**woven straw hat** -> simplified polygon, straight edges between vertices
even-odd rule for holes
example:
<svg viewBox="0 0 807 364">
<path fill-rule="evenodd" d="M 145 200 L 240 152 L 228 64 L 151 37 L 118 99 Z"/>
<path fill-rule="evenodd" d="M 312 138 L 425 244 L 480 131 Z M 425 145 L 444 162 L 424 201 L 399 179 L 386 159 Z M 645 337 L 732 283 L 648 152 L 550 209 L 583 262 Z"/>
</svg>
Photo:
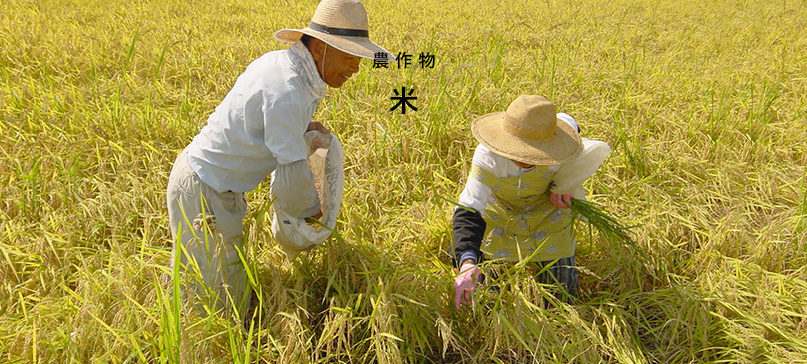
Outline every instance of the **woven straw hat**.
<svg viewBox="0 0 807 364">
<path fill-rule="evenodd" d="M 571 160 L 580 154 L 582 150 L 582 141 L 579 135 L 573 127 L 565 121 L 558 119 L 555 105 L 542 96 L 522 95 L 510 104 L 506 112 L 499 112 L 483 115 L 472 122 L 472 132 L 478 141 L 496 154 L 524 163 L 536 165 L 557 165 Z"/>
<path fill-rule="evenodd" d="M 394 60 L 390 52 L 369 40 L 368 21 L 367 13 L 362 3 L 358 0 L 321 0 L 308 26 L 302 29 L 283 29 L 276 32 L 274 36 L 278 41 L 293 42 L 298 40 L 305 34 L 317 38 L 342 51 L 362 58 L 376 59 L 376 53 L 383 52 L 387 54 L 386 60 Z"/>
</svg>

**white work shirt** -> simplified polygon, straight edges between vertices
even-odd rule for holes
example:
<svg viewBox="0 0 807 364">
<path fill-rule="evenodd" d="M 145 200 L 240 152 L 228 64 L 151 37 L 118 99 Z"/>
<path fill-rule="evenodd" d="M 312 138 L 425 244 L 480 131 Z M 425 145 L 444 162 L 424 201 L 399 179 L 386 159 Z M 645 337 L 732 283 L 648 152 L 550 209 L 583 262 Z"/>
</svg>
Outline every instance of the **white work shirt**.
<svg viewBox="0 0 807 364">
<path fill-rule="evenodd" d="M 304 141 L 303 135 L 319 103 L 325 96 L 326 85 L 317 72 L 313 59 L 303 44 L 298 41 L 287 50 L 274 51 L 265 54 L 250 64 L 221 103 L 210 116 L 206 125 L 187 148 L 189 164 L 202 181 L 219 192 L 231 191 L 240 193 L 252 190 L 265 178 L 280 165 L 303 165 L 297 171 L 305 171 L 310 175 L 306 160 L 309 150 Z M 312 178 L 305 176 L 310 181 L 311 189 L 295 186 L 307 195 L 314 194 Z M 299 180 L 299 176 L 292 176 L 290 180 Z M 288 200 L 295 200 L 291 197 L 281 196 Z"/>
</svg>

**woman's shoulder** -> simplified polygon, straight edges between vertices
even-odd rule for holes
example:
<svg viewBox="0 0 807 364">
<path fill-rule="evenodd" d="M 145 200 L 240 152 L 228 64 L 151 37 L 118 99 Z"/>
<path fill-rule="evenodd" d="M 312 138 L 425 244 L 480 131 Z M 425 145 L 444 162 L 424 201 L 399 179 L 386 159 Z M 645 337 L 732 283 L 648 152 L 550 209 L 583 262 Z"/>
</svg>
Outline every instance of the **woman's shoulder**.
<svg viewBox="0 0 807 364">
<path fill-rule="evenodd" d="M 482 144 L 478 144 L 474 153 L 473 162 L 477 166 L 491 169 L 504 163 L 510 160 L 493 152 L 488 148 Z"/>
</svg>

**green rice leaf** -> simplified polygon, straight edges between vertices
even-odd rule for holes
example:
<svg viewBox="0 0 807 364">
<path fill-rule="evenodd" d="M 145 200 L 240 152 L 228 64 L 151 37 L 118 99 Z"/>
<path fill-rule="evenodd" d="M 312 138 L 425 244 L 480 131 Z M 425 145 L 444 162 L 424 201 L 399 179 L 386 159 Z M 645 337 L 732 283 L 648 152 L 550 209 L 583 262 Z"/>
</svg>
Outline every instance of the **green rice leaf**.
<svg viewBox="0 0 807 364">
<path fill-rule="evenodd" d="M 608 214 L 600 207 L 596 204 L 592 202 L 574 198 L 571 201 L 571 210 L 587 219 L 589 223 L 602 233 L 606 239 L 615 242 L 633 244 L 633 240 L 630 234 L 631 227 L 623 225 L 618 219 Z"/>
</svg>

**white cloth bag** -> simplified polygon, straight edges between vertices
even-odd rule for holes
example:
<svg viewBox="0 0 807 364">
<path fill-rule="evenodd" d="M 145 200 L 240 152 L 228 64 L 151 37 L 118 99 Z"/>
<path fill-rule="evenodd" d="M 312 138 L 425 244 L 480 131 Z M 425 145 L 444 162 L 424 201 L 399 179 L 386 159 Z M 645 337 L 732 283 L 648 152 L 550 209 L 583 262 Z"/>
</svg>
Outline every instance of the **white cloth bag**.
<svg viewBox="0 0 807 364">
<path fill-rule="evenodd" d="M 340 141 L 332 134 L 324 134 L 313 129 L 305 134 L 306 143 L 313 152 L 308 158 L 309 166 L 313 174 L 315 183 L 321 204 L 322 216 L 319 221 L 323 224 L 314 223 L 310 224 L 304 220 L 289 215 L 277 205 L 271 205 L 274 211 L 271 227 L 272 234 L 291 262 L 302 252 L 312 249 L 326 240 L 330 235 L 336 223 L 344 191 L 344 173 L 343 164 L 344 152 Z"/>
</svg>

